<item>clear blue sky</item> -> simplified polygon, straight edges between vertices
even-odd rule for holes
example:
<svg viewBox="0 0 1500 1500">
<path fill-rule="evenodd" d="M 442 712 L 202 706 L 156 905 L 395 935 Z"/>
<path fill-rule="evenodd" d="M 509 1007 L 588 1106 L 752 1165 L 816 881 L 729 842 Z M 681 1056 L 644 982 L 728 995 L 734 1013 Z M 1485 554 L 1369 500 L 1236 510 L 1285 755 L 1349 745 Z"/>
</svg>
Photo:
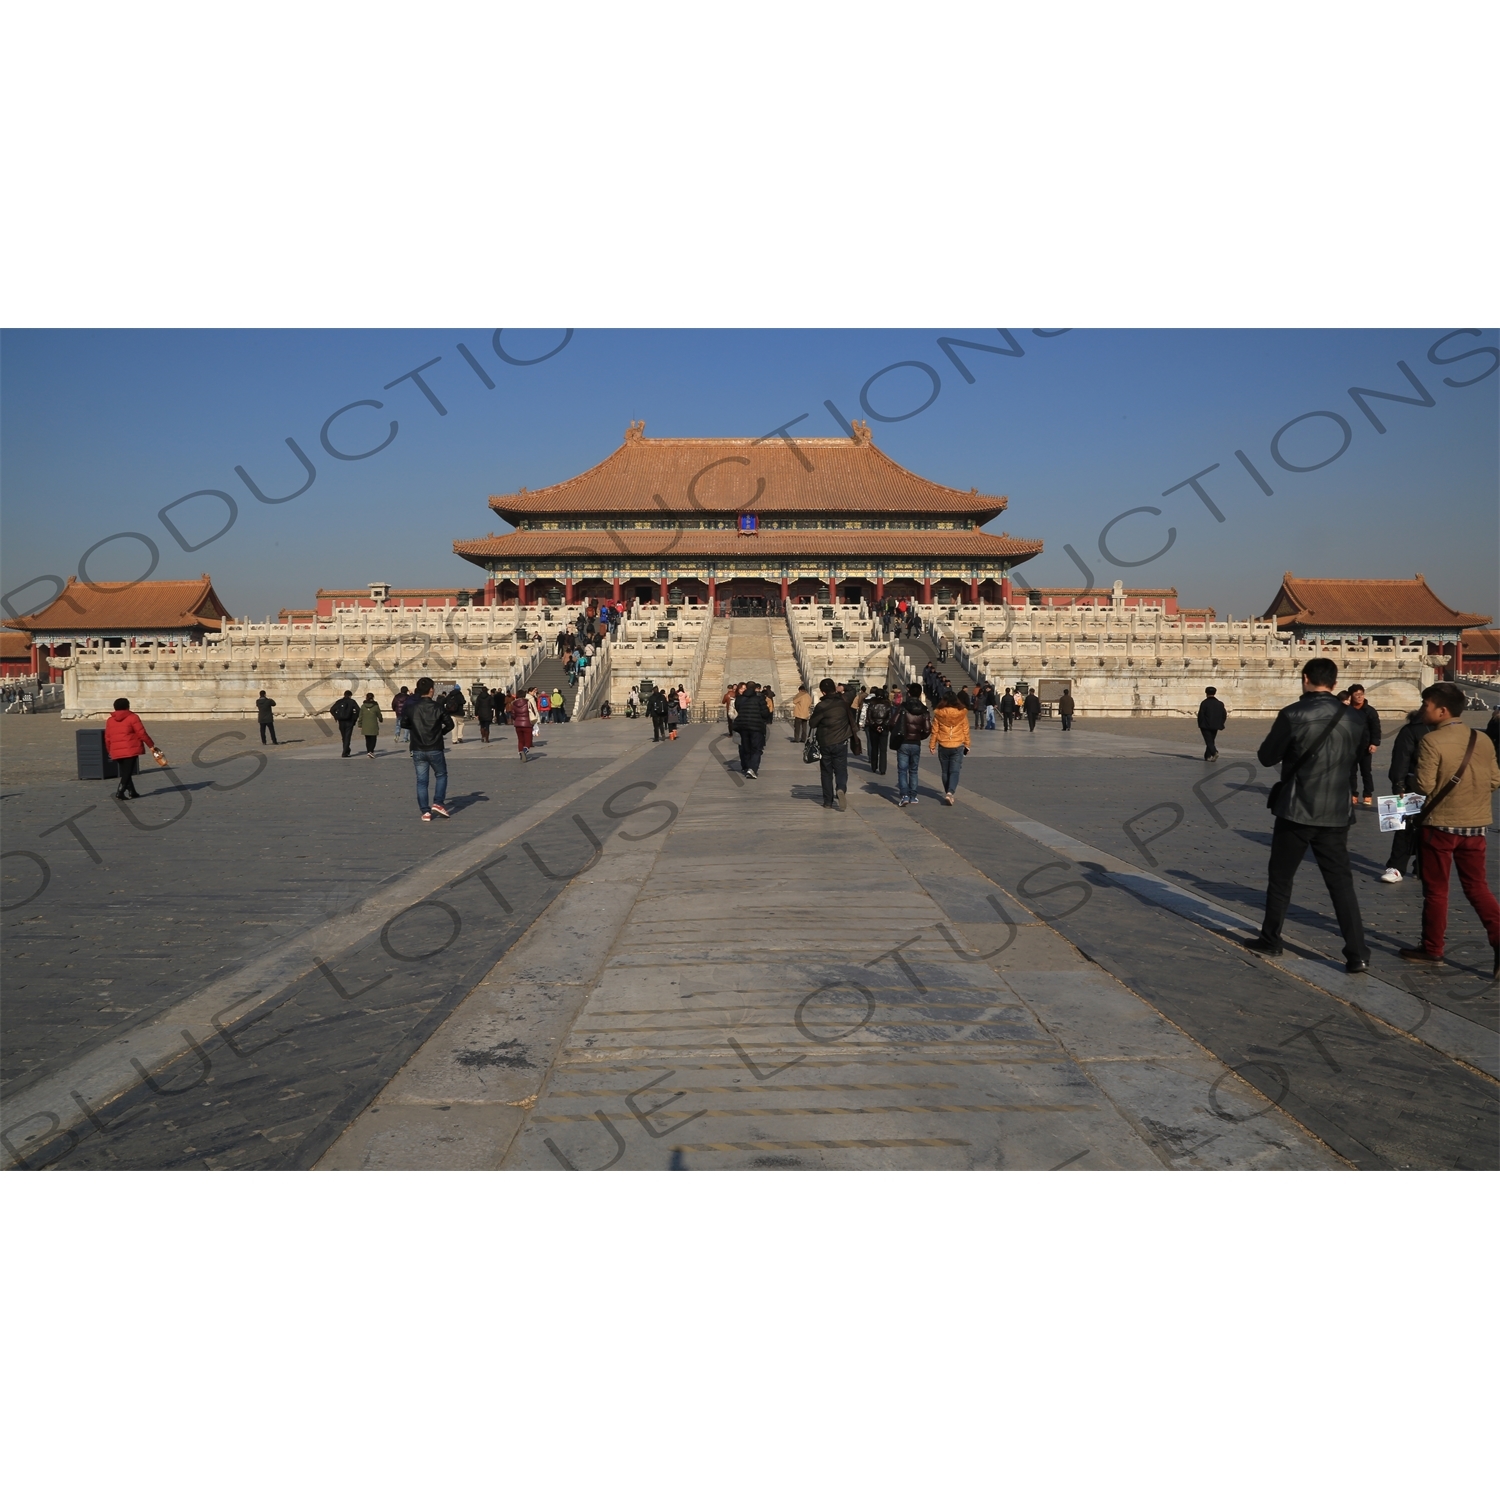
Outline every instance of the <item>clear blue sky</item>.
<svg viewBox="0 0 1500 1500">
<path fill-rule="evenodd" d="M 75 574 L 83 549 L 116 531 L 145 532 L 161 549 L 157 578 L 211 575 L 231 612 L 259 616 L 310 603 L 318 586 L 466 586 L 481 575 L 451 554 L 452 540 L 504 529 L 485 505 L 489 494 L 562 481 L 605 457 L 637 417 L 650 435 L 759 435 L 806 412 L 796 434 L 837 435 L 829 399 L 850 419 L 862 416 L 860 389 L 880 369 L 906 359 L 930 364 L 942 382 L 936 401 L 909 420 L 871 423 L 877 443 L 900 463 L 937 482 L 1010 496 L 1010 508 L 991 529 L 1044 538 L 1046 554 L 1022 570 L 1031 584 L 1081 584 L 1069 543 L 1098 581 L 1177 586 L 1184 603 L 1242 615 L 1268 606 L 1282 574 L 1399 578 L 1420 571 L 1453 607 L 1500 615 L 1500 374 L 1457 389 L 1497 363 L 1487 354 L 1440 366 L 1427 357 L 1443 328 L 1426 331 L 1070 331 L 1052 339 L 1014 328 L 1021 358 L 958 349 L 975 380 L 969 385 L 936 342 L 940 336 L 1000 346 L 996 330 L 784 331 L 578 331 L 556 356 L 526 367 L 504 363 L 492 350 L 492 331 L 13 331 L 0 338 L 0 538 L 7 591 L 40 574 Z M 1278 467 L 1269 446 L 1281 426 L 1313 410 L 1338 413 L 1353 433 L 1342 458 L 1308 473 Z M 156 516 L 163 505 L 201 489 L 225 490 L 240 506 L 235 527 L 203 549 L 186 554 Z M 868 394 L 875 411 L 893 416 L 921 404 L 933 389 L 927 373 L 907 367 L 881 377 Z M 1344 434 L 1331 418 L 1301 422 L 1282 438 L 1282 458 L 1308 466 L 1334 453 Z M 1396 363 L 1404 360 L 1436 402 L 1431 408 L 1371 401 L 1387 432 L 1380 436 L 1347 392 L 1352 385 L 1415 395 Z M 135 577 L 149 556 L 138 541 L 101 547 L 87 565 L 96 579 Z M 349 412 L 330 435 L 346 452 L 374 446 L 398 422 L 397 438 L 368 460 L 337 461 L 320 446 L 320 428 L 334 410 L 361 399 L 386 403 Z M 1100 528 L 1124 510 L 1155 504 L 1164 512 L 1121 522 L 1106 545 L 1122 560 L 1157 552 L 1174 525 L 1177 542 L 1153 563 L 1121 568 L 1100 556 Z M 207 536 L 228 516 L 223 502 L 200 498 L 171 513 L 190 543 Z M 259 504 L 235 471 L 241 465 L 268 496 L 287 495 L 306 479 L 284 439 L 293 437 L 318 470 L 307 493 L 282 505 Z M 556 347 L 561 332 L 506 333 L 505 351 L 526 359 Z M 439 355 L 424 375 L 448 411 L 441 417 L 413 382 L 384 386 Z M 1190 488 L 1161 492 L 1217 462 L 1202 482 L 1225 519 L 1218 522 Z M 1440 359 L 1500 342 L 1490 331 L 1448 339 Z M 1233 455 L 1241 448 L 1275 492 L 1267 498 Z M 455 347 L 462 341 L 496 385 L 488 390 Z M 49 591 L 41 584 L 14 598 L 17 608 L 35 608 Z"/>
</svg>

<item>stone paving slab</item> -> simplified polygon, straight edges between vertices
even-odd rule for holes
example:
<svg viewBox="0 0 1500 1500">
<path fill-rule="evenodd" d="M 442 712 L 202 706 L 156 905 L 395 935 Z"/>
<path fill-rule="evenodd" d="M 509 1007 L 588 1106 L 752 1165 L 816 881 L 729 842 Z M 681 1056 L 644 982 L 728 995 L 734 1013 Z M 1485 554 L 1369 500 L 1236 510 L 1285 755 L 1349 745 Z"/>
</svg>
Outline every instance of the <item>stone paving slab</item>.
<svg viewBox="0 0 1500 1500">
<path fill-rule="evenodd" d="M 638 764 L 653 752 L 638 743 L 636 751 L 495 829 L 458 839 L 349 911 L 333 916 L 105 1045 L 89 1048 L 6 1103 L 7 1142 L 27 1165 L 276 1167 L 310 1165 L 447 1015 L 570 885 L 568 877 L 589 850 L 572 807 L 585 806 L 605 846 L 656 814 L 636 812 L 644 779 Z"/>
<path fill-rule="evenodd" d="M 14 934 L 32 996 L 54 995 L 55 1055 L 29 1082 L 55 1079 L 58 1126 L 27 1119 L 6 1137 L 30 1166 L 191 1168 L 763 1170 L 1259 1170 L 1494 1166 L 1500 1133 L 1494 1083 L 1463 1063 L 1489 1001 L 1407 987 L 1388 974 L 1354 994 L 1332 968 L 1320 881 L 1300 880 L 1295 954 L 1274 967 L 1226 943 L 1265 864 L 1253 796 L 1228 797 L 1219 827 L 1193 791 L 1204 771 L 1192 726 L 1126 720 L 1074 734 L 977 734 L 957 809 L 941 808 L 929 785 L 912 811 L 855 760 L 848 813 L 823 811 L 816 773 L 776 728 L 759 783 L 746 782 L 712 725 L 655 748 L 638 722 L 548 727 L 548 756 L 521 768 L 506 739 L 452 753 L 457 785 L 478 794 L 450 827 L 417 824 L 405 754 L 345 762 L 310 743 L 276 759 L 244 785 L 261 803 L 218 788 L 254 763 L 201 767 L 190 816 L 154 835 L 114 817 L 95 842 L 104 873 L 63 827 L 52 890 L 75 929 L 71 953 L 7 918 L 6 1022 L 13 1020 Z M 175 1009 L 313 937 L 336 982 L 311 968 L 228 989 L 230 1004 L 169 1034 Z M 36 837 L 52 807 L 75 807 L 80 783 L 37 781 L 5 795 L 3 834 Z M 1170 800 L 1185 817 L 1141 855 L 1120 820 Z M 97 952 L 135 956 L 137 979 L 118 966 L 73 1015 L 78 976 Z M 76 1064 L 126 1077 L 123 1091 L 68 1100 Z M 389 901 L 399 954 L 445 945 L 451 906 L 461 927 L 439 958 L 408 965 L 379 941 Z M 144 1029 L 163 1033 L 127 1077 L 109 1049 Z M 357 932 L 340 926 L 363 907 L 382 920 Z M 1159 812 L 1135 828 L 1145 838 L 1172 821 Z M 205 761 L 251 746 L 226 740 Z M 227 931 L 241 911 L 252 940 Z"/>
<path fill-rule="evenodd" d="M 1105 869 L 1061 859 L 1056 852 L 991 819 L 947 816 L 953 811 L 933 802 L 905 815 L 940 837 L 1013 894 L 1029 889 L 1032 908 L 1099 965 L 1194 1038 L 1237 1074 L 1349 1162 L 1365 1168 L 1492 1169 L 1500 1157 L 1500 1118 L 1494 1081 L 1374 1018 L 1111 881 Z"/>
<path fill-rule="evenodd" d="M 1177 1164 L 1339 1167 L 1343 1163 L 1274 1109 L 1251 1116 L 1266 1101 L 1231 1076 L 1220 1087 L 1238 1090 L 1248 1120 L 1233 1126 L 1209 1114 L 1209 1093 L 1224 1067 L 938 840 L 908 822 L 884 832 L 862 816 L 827 812 L 804 796 L 807 768 L 789 755 L 769 756 L 757 784 L 728 773 L 704 743 L 691 793 L 645 878 L 606 878 L 632 895 L 577 1014 L 505 1157 L 507 1169 L 663 1169 L 677 1150 L 692 1169 L 1159 1169 Z M 515 978 L 508 958 L 411 1061 L 378 1101 L 382 1115 L 461 1090 L 476 1107 L 522 1085 L 497 1080 L 493 1090 L 457 1070 L 457 1057 L 512 1025 L 501 1018 Z M 367 1168 L 403 1164 L 399 1151 L 370 1152 L 374 1112 L 358 1121 L 322 1165 Z M 1136 1069 L 1119 1084 L 1134 1102 L 1122 1109 L 1086 1060 L 1127 1058 Z M 1195 1159 L 1181 1143 L 1213 1136 L 1218 1151 Z M 431 1128 L 423 1122 L 409 1164 L 422 1159 Z M 1136 1106 L 1149 1095 L 1165 1135 Z M 527 940 L 546 946 L 553 914 Z M 1141 1082 L 1160 1068 L 1159 1099 Z"/>
</svg>

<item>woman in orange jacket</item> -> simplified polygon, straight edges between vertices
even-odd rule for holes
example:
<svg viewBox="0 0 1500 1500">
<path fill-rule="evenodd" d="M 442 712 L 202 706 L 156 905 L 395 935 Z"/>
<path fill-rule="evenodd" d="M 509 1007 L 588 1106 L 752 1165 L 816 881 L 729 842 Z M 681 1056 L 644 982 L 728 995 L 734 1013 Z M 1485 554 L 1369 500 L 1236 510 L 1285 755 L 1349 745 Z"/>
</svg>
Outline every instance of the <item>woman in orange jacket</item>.
<svg viewBox="0 0 1500 1500">
<path fill-rule="evenodd" d="M 933 731 L 928 749 L 937 751 L 941 768 L 944 798 L 947 805 L 953 805 L 960 775 L 962 761 L 969 751 L 970 741 L 968 714 L 956 694 L 950 690 L 942 696 L 933 718 Z"/>
</svg>

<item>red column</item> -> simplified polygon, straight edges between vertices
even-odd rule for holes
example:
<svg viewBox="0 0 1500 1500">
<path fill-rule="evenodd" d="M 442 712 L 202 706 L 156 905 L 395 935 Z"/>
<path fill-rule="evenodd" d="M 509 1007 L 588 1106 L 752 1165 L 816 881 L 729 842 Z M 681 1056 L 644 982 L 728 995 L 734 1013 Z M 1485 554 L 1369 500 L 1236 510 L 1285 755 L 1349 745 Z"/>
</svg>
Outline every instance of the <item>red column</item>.
<svg viewBox="0 0 1500 1500">
<path fill-rule="evenodd" d="M 830 604 L 837 604 L 838 600 L 837 593 L 838 581 L 837 577 L 831 575 L 828 580 L 828 584 L 830 599 Z"/>
<path fill-rule="evenodd" d="M 880 604 L 884 599 L 884 584 L 883 580 L 877 579 L 875 586 L 875 601 Z"/>
<path fill-rule="evenodd" d="M 924 606 L 932 604 L 932 586 L 930 581 L 922 584 L 922 603 Z"/>
<path fill-rule="evenodd" d="M 782 579 L 780 585 L 780 594 L 783 605 L 785 606 L 789 597 L 789 584 L 786 579 Z"/>
<path fill-rule="evenodd" d="M 668 602 L 669 580 L 663 577 L 660 581 L 660 598 L 658 602 L 664 605 Z"/>
<path fill-rule="evenodd" d="M 977 581 L 972 581 L 969 586 L 969 604 L 977 604 L 979 601 L 979 590 L 980 586 Z"/>
<path fill-rule="evenodd" d="M 1463 648 L 1461 637 L 1454 645 L 1453 662 L 1454 678 L 1463 674 Z"/>
<path fill-rule="evenodd" d="M 717 588 L 715 580 L 711 579 L 708 582 L 708 599 L 711 615 L 717 614 Z"/>
<path fill-rule="evenodd" d="M 570 606 L 574 603 L 574 585 L 572 580 L 565 581 L 564 596 L 565 603 Z"/>
<path fill-rule="evenodd" d="M 1002 602 L 1007 604 L 1011 603 L 1012 596 L 1009 575 L 1002 577 L 1000 588 L 1000 594 Z"/>
</svg>

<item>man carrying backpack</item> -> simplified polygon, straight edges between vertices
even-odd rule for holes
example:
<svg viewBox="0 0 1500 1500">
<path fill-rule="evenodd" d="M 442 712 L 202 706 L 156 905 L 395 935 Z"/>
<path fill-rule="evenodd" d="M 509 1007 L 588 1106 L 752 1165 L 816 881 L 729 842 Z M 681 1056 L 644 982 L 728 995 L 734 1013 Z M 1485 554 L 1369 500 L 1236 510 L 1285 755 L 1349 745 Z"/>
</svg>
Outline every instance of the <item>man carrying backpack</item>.
<svg viewBox="0 0 1500 1500">
<path fill-rule="evenodd" d="M 434 814 L 445 819 L 450 816 L 444 804 L 447 790 L 447 769 L 442 737 L 453 729 L 453 722 L 445 707 L 433 699 L 434 680 L 425 676 L 417 680 L 415 697 L 408 701 L 402 722 L 409 731 L 418 802 L 422 821 L 430 822 Z M 429 773 L 435 777 L 432 801 L 428 801 Z"/>
<path fill-rule="evenodd" d="M 665 691 L 659 686 L 655 686 L 647 702 L 647 710 L 653 726 L 653 744 L 668 739 L 667 726 L 668 705 Z"/>
<path fill-rule="evenodd" d="M 922 701 L 922 688 L 914 683 L 907 689 L 900 713 L 894 717 L 891 738 L 897 749 L 898 761 L 897 776 L 898 806 L 903 807 L 916 803 L 920 756 L 923 742 L 932 733 L 932 719 Z"/>
<path fill-rule="evenodd" d="M 883 776 L 887 771 L 889 742 L 892 711 L 884 687 L 876 688 L 865 708 L 865 724 L 869 765 L 872 773 Z"/>
<path fill-rule="evenodd" d="M 341 698 L 334 703 L 329 710 L 330 715 L 338 725 L 342 742 L 342 757 L 349 757 L 351 753 L 351 741 L 360 706 L 355 702 L 352 690 L 346 690 Z"/>
<path fill-rule="evenodd" d="M 1327 887 L 1344 940 L 1347 973 L 1366 973 L 1369 957 L 1346 844 L 1352 813 L 1348 801 L 1349 775 L 1367 735 L 1363 720 L 1344 707 L 1334 694 L 1338 666 L 1328 658 L 1314 658 L 1305 663 L 1302 675 L 1303 693 L 1297 702 L 1282 709 L 1257 753 L 1261 766 L 1281 765 L 1281 776 L 1267 800 L 1275 819 L 1269 865 L 1265 915 L 1260 935 L 1243 941 L 1249 949 L 1274 957 L 1283 953 L 1282 929 L 1297 869 L 1311 847 Z"/>
</svg>

